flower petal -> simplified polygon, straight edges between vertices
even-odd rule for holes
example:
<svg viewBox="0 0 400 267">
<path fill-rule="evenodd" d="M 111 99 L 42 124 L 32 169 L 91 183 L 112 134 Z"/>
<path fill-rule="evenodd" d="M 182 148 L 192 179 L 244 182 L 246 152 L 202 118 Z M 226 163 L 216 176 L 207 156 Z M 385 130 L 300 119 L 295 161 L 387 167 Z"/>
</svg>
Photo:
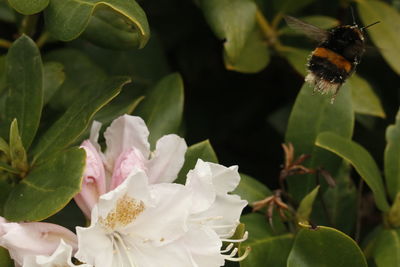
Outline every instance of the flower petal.
<svg viewBox="0 0 400 267">
<path fill-rule="evenodd" d="M 113 190 L 122 183 L 135 168 L 141 170 L 145 172 L 146 171 L 145 162 L 147 161 L 139 150 L 133 147 L 120 155 L 115 162 L 112 176 L 111 180 L 110 189 Z"/>
<path fill-rule="evenodd" d="M 85 149 L 86 155 L 86 164 L 83 177 L 82 186 L 81 192 L 74 197 L 75 201 L 87 218 L 90 218 L 91 211 L 93 207 L 98 201 L 99 196 L 106 192 L 106 178 L 102 160 L 96 149 L 90 141 L 87 140 L 82 143 L 81 147 Z"/>
<path fill-rule="evenodd" d="M 105 234 L 103 229 L 98 225 L 94 225 L 87 228 L 80 227 L 76 227 L 77 234 L 79 247 L 75 257 L 82 262 L 93 265 L 97 267 L 111 267 L 113 262 L 114 252 L 113 244 L 111 239 Z"/>
<path fill-rule="evenodd" d="M 147 173 L 149 178 L 149 182 L 151 183 L 172 182 L 176 179 L 178 174 L 184 163 L 187 146 L 185 140 L 174 134 L 170 134 L 162 137 L 157 141 L 156 148 L 154 155 L 147 163 Z"/>
<path fill-rule="evenodd" d="M 206 163 L 199 159 L 196 164 L 195 168 L 187 173 L 186 187 L 192 194 L 194 200 L 192 206 L 191 213 L 199 213 L 204 211 L 208 209 L 212 205 L 216 198 L 216 194 L 213 183 L 213 179 L 211 171 L 209 164 Z"/>
<path fill-rule="evenodd" d="M 0 240 L 0 245 L 8 249 L 10 253 L 10 255 L 17 263 L 22 265 L 24 257 L 31 255 L 45 255 L 50 256 L 57 248 L 61 239 L 63 239 L 66 243 L 70 245 L 75 249 L 77 246 L 77 240 L 75 234 L 65 228 L 55 224 L 39 222 L 21 223 L 16 223 L 0 222 L 0 233 L 2 233 Z"/>
<path fill-rule="evenodd" d="M 183 185 L 166 183 L 151 186 L 151 192 L 153 200 L 153 206 L 145 209 L 141 216 L 138 216 L 134 223 L 130 224 L 125 230 L 121 231 L 126 234 L 130 233 L 134 233 L 135 237 L 143 241 L 150 242 L 157 246 L 163 245 L 171 242 L 179 238 L 186 233 L 187 229 L 186 223 L 188 218 L 190 209 L 192 202 L 192 197 L 189 192 L 185 189 Z"/>
<path fill-rule="evenodd" d="M 217 194 L 218 194 L 222 195 L 233 191 L 238 185 L 240 181 L 240 176 L 238 172 L 238 167 L 236 166 L 226 167 L 222 165 L 208 162 L 207 163 L 210 167 L 212 173 L 213 179 L 213 183 L 215 187 Z"/>
<path fill-rule="evenodd" d="M 125 181 L 113 190 L 101 196 L 97 205 L 93 209 L 91 219 L 92 217 L 92 225 L 97 223 L 100 218 L 107 218 L 107 216 L 118 208 L 118 202 L 126 196 L 132 198 L 138 202 L 143 202 L 145 206 L 150 206 L 152 205 L 149 186 L 148 183 L 148 179 L 146 175 L 142 170 L 138 169 L 134 169 Z"/>
<path fill-rule="evenodd" d="M 110 172 L 113 170 L 114 162 L 120 154 L 133 147 L 141 151 L 142 155 L 147 159 L 148 159 L 150 152 L 150 146 L 148 142 L 149 131 L 146 126 L 144 121 L 139 117 L 127 115 L 124 115 L 114 120 L 104 133 L 104 136 L 106 140 L 107 148 L 105 154 L 106 166 Z"/>
<path fill-rule="evenodd" d="M 45 256 L 41 255 L 35 256 L 28 256 L 24 258 L 24 262 L 23 267 L 45 267 L 64 266 L 68 266 L 75 267 L 71 260 L 72 254 L 72 247 L 66 243 L 61 239 L 60 243 L 58 247 L 54 253 L 50 256 Z M 80 265 L 78 266 L 82 267 L 90 267 L 86 264 Z"/>
<path fill-rule="evenodd" d="M 184 239 L 185 247 L 189 250 L 196 265 L 193 266 L 215 267 L 224 265 L 224 258 L 220 252 L 222 246 L 222 242 L 217 234 L 211 228 L 200 225 L 199 227 L 191 227 L 190 231 L 185 235 Z"/>
</svg>

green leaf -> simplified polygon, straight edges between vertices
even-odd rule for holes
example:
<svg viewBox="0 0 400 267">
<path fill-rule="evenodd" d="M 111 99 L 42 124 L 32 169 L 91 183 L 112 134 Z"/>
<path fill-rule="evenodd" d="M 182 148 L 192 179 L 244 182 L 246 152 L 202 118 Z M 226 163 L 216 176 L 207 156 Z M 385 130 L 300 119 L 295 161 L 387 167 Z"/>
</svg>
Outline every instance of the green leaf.
<svg viewBox="0 0 400 267">
<path fill-rule="evenodd" d="M 309 154 L 312 156 L 304 163 L 309 167 L 324 167 L 330 174 L 334 176 L 340 165 L 341 159 L 329 152 L 315 146 L 315 141 L 319 133 L 326 131 L 331 131 L 345 138 L 351 139 L 354 125 L 354 113 L 352 108 L 350 91 L 346 88 L 342 88 L 334 104 L 330 104 L 330 98 L 325 95 L 312 94 L 312 89 L 308 84 L 304 84 L 298 95 L 290 116 L 286 134 L 285 140 L 292 143 L 294 147 L 296 155 L 305 154 Z M 299 176 L 288 177 L 289 192 L 293 196 L 295 200 L 299 201 L 310 191 L 316 186 L 315 175 L 303 175 Z"/>
<path fill-rule="evenodd" d="M 374 245 L 373 258 L 377 267 L 381 267 L 398 266 L 400 265 L 400 229 L 395 229 L 391 230 L 389 229 L 385 229 L 380 232 Z"/>
<path fill-rule="evenodd" d="M 326 16 L 322 16 L 316 15 L 318 16 L 310 16 L 297 18 L 303 21 L 318 27 L 322 29 L 329 29 L 335 27 L 339 25 L 339 21 L 337 19 L 330 17 Z M 279 34 L 292 35 L 302 35 L 302 33 L 293 29 L 286 25 L 284 27 L 279 30 Z"/>
<path fill-rule="evenodd" d="M 47 104 L 52 97 L 61 86 L 64 82 L 65 78 L 64 68 L 62 64 L 55 62 L 48 62 L 44 64 L 44 77 L 43 90 L 44 94 L 43 105 Z"/>
<path fill-rule="evenodd" d="M 189 171 L 194 168 L 199 158 L 204 161 L 209 162 L 218 163 L 217 157 L 208 139 L 204 141 L 200 142 L 189 147 L 186 152 L 185 157 L 185 161 L 183 166 L 179 173 L 178 177 L 175 182 L 176 183 L 184 184 L 186 181 L 186 176 Z"/>
<path fill-rule="evenodd" d="M 354 227 L 356 219 L 357 199 L 357 190 L 350 176 L 350 165 L 344 162 L 339 172 L 335 177 L 336 186 L 332 188 L 328 187 L 323 196 L 325 203 L 326 208 L 329 214 L 328 222 L 338 229 L 346 233 L 351 233 Z"/>
<path fill-rule="evenodd" d="M 388 193 L 392 200 L 395 197 L 397 192 L 400 192 L 400 141 L 399 143 L 400 135 L 400 110 L 396 116 L 395 124 L 389 126 L 386 130 L 386 142 L 387 142 L 384 154 L 384 171 Z"/>
<path fill-rule="evenodd" d="M 4 139 L 0 137 L 0 151 L 4 153 L 7 159 L 10 159 L 11 155 L 10 154 L 10 149 L 9 145 Z"/>
<path fill-rule="evenodd" d="M 135 111 L 135 115 L 142 117 L 150 131 L 149 141 L 151 145 L 155 145 L 157 140 L 164 135 L 177 132 L 180 126 L 182 119 L 184 95 L 182 77 L 176 73 L 164 77 L 145 97 L 145 98 Z"/>
<path fill-rule="evenodd" d="M 12 261 L 8 252 L 5 248 L 1 247 L 0 248 L 0 266 L 5 267 L 13 267 L 15 266 L 13 261 Z"/>
<path fill-rule="evenodd" d="M 11 166 L 3 162 L 0 162 L 0 169 L 1 171 L 5 171 L 13 174 L 19 174 L 19 170 L 14 168 Z"/>
<path fill-rule="evenodd" d="M 300 1 L 296 0 L 273 0 L 273 3 L 272 1 L 275 10 L 281 12 L 279 13 L 288 14 L 294 13 L 300 10 L 311 3 L 315 1 L 313 0 L 304 0 Z"/>
<path fill-rule="evenodd" d="M 286 234 L 280 235 L 279 232 L 275 232 L 267 223 L 265 216 L 258 214 L 248 214 L 241 217 L 241 220 L 245 225 L 249 235 L 248 239 L 241 244 L 241 248 L 251 247 L 251 251 L 247 258 L 240 262 L 240 267 L 261 266 L 267 266 L 282 267 L 286 266 L 286 260 L 289 254 L 293 240 L 293 234 Z"/>
<path fill-rule="evenodd" d="M 400 192 L 398 192 L 391 207 L 390 208 L 389 212 L 386 214 L 385 215 L 385 219 L 388 225 L 394 228 L 399 228 L 400 226 Z"/>
<path fill-rule="evenodd" d="M 15 185 L 11 183 L 9 179 L 10 177 L 11 176 L 5 173 L 1 173 L 0 176 L 0 216 L 4 216 L 4 209 L 5 203 L 14 186 Z"/>
<path fill-rule="evenodd" d="M 270 61 L 270 52 L 268 47 L 260 31 L 257 27 L 250 35 L 246 42 L 240 55 L 233 61 L 228 57 L 226 53 L 224 58 L 225 62 L 225 65 L 228 70 L 232 70 L 245 73 L 255 73 L 260 71 L 268 65 Z"/>
<path fill-rule="evenodd" d="M 373 90 L 371 86 L 366 80 L 355 74 L 349 78 L 346 84 L 351 91 L 352 97 L 353 108 L 356 113 L 363 114 L 385 118 L 386 116 L 384 111 L 380 100 Z"/>
<path fill-rule="evenodd" d="M 24 147 L 28 150 L 34 138 L 39 125 L 41 115 L 43 99 L 43 78 L 42 63 L 39 50 L 34 42 L 26 35 L 22 35 L 19 39 L 15 41 L 9 50 L 6 59 L 7 63 L 6 70 L 8 89 L 8 94 L 6 100 L 6 107 L 5 111 L 6 117 L 6 121 L 11 122 L 15 117 L 18 121 L 19 129 Z"/>
<path fill-rule="evenodd" d="M 49 2 L 49 0 L 8 0 L 9 4 L 16 10 L 20 13 L 24 14 L 25 15 L 31 15 L 39 12 L 43 10 L 48 6 Z"/>
<path fill-rule="evenodd" d="M 250 206 L 253 202 L 261 200 L 271 195 L 273 195 L 272 194 L 268 187 L 257 180 L 247 175 L 240 173 L 241 178 L 240 183 L 233 193 L 239 195 L 243 199 L 247 200 Z"/>
<path fill-rule="evenodd" d="M 0 20 L 9 23 L 15 23 L 15 17 L 16 17 L 15 13 L 12 8 L 11 9 L 7 2 L 8 1 L 0 1 Z"/>
<path fill-rule="evenodd" d="M 335 229 L 323 226 L 319 226 L 315 229 L 302 229 L 297 235 L 295 240 L 287 262 L 287 267 L 314 267 L 318 266 L 331 267 L 346 267 L 350 266 L 355 267 L 367 267 L 367 263 L 361 250 L 358 246 L 355 241 L 343 233 Z"/>
<path fill-rule="evenodd" d="M 361 177 L 368 185 L 371 189 L 374 195 L 375 201 L 377 206 L 380 210 L 385 212 L 389 210 L 389 205 L 387 201 L 383 184 L 383 180 L 377 165 L 372 157 L 365 148 L 354 142 L 353 141 L 340 136 L 332 132 L 326 132 L 319 135 L 316 141 L 316 145 L 328 150 L 336 154 L 352 164 Z"/>
<path fill-rule="evenodd" d="M 124 49 L 140 47 L 141 37 L 137 30 L 132 29 L 131 25 L 127 24 L 125 18 L 113 11 L 109 9 L 99 9 L 93 14 L 87 27 L 82 36 L 93 43 L 102 47 L 114 49 Z"/>
<path fill-rule="evenodd" d="M 142 96 L 137 98 L 133 100 L 129 99 L 120 99 L 121 101 L 116 102 L 121 95 L 114 100 L 109 104 L 99 111 L 95 116 L 95 120 L 101 122 L 103 125 L 103 127 L 110 124 L 115 118 L 121 116 L 125 114 L 132 114 L 139 104 L 143 101 L 144 97 Z"/>
<path fill-rule="evenodd" d="M 116 96 L 117 96 L 123 86 L 130 81 L 128 78 L 120 77 L 115 77 L 104 80 L 101 80 L 95 83 L 82 94 L 71 106 L 43 135 L 33 150 L 34 158 L 34 162 L 50 158 L 57 152 L 72 144 L 85 130 L 88 126 L 95 113 L 99 110 Z"/>
<path fill-rule="evenodd" d="M 10 145 L 9 143 L 10 151 L 10 157 L 11 163 L 13 168 L 17 169 L 24 173 L 27 172 L 29 167 L 28 164 L 26 151 L 22 143 L 22 142 L 18 129 L 18 124 L 16 119 L 14 119 L 11 124 L 10 131 Z"/>
<path fill-rule="evenodd" d="M 287 47 L 287 49 L 283 51 L 283 56 L 287 59 L 289 63 L 297 72 L 303 76 L 307 76 L 307 69 L 306 65 L 307 63 L 307 59 L 311 52 L 312 51 L 291 47 Z"/>
<path fill-rule="evenodd" d="M 309 193 L 303 198 L 296 212 L 297 220 L 300 222 L 308 222 L 313 208 L 314 201 L 318 194 L 320 186 L 317 186 Z"/>
<path fill-rule="evenodd" d="M 0 56 L 0 95 L 2 95 L 4 90 L 7 88 L 7 83 L 6 78 L 7 80 L 6 69 L 6 56 Z M 2 117 L 5 115 L 1 115 Z"/>
<path fill-rule="evenodd" d="M 95 82 L 106 78 L 106 74 L 83 53 L 77 50 L 71 49 L 59 49 L 46 54 L 45 60 L 48 62 L 58 62 L 63 65 L 66 78 L 64 82 L 51 99 L 50 102 L 51 107 L 57 110 L 71 106 L 80 95 L 88 87 Z M 75 60 L 71 60 L 72 57 Z"/>
<path fill-rule="evenodd" d="M 5 205 L 4 215 L 7 220 L 14 221 L 40 221 L 54 214 L 66 206 L 69 201 L 80 191 L 86 155 L 83 149 L 74 148 L 65 152 L 59 153 L 55 156 L 51 157 L 45 164 L 33 168 L 29 175 L 18 184 L 11 193 Z"/>
<path fill-rule="evenodd" d="M 400 36 L 398 32 L 398 25 L 400 25 L 400 14 L 392 7 L 383 1 L 367 0 L 357 0 L 357 4 L 360 17 L 364 25 L 368 25 L 379 20 L 380 23 L 367 29 L 368 34 L 386 61 L 397 74 L 400 74 L 400 50 L 398 49 L 400 46 Z"/>
<path fill-rule="evenodd" d="M 200 0 L 200 6 L 204 14 L 206 20 L 218 38 L 225 41 L 224 44 L 224 48 L 227 59 L 231 62 L 236 62 L 241 55 L 247 41 L 255 26 L 255 16 L 257 8 L 255 3 L 251 0 Z"/>
<path fill-rule="evenodd" d="M 51 1 L 48 7 L 45 11 L 45 17 L 46 27 L 55 38 L 64 41 L 69 41 L 78 37 L 86 28 L 93 14 L 97 8 L 107 9 L 113 11 L 121 17 L 134 33 L 135 37 L 138 41 L 136 43 L 139 48 L 144 47 L 148 40 L 150 35 L 148 22 L 147 21 L 146 15 L 140 6 L 133 0 L 128 1 L 124 0 L 51 0 Z"/>
</svg>

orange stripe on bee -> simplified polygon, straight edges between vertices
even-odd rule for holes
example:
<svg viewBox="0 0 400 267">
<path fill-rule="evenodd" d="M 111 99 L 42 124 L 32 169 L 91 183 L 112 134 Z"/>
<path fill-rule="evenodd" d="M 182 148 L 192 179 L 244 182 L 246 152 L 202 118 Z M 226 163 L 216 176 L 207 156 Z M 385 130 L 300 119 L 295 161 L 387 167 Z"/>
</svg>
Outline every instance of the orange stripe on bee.
<svg viewBox="0 0 400 267">
<path fill-rule="evenodd" d="M 321 57 L 326 59 L 339 68 L 344 69 L 345 69 L 348 74 L 350 72 L 352 68 L 352 64 L 346 59 L 342 56 L 331 50 L 325 48 L 319 47 L 317 47 L 313 52 L 313 56 Z"/>
</svg>

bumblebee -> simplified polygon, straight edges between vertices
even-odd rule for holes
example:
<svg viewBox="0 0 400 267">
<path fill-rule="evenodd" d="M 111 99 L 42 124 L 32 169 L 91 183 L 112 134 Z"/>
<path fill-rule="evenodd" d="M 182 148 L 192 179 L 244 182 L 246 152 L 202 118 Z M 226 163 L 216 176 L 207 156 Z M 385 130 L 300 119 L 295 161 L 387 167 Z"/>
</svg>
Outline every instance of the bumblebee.
<svg viewBox="0 0 400 267">
<path fill-rule="evenodd" d="M 380 22 L 379 21 L 364 27 L 360 28 L 357 24 L 338 26 L 329 31 L 324 30 L 295 18 L 290 16 L 285 16 L 285 20 L 290 27 L 296 30 L 302 31 L 304 34 L 313 39 L 319 41 L 319 45 L 312 52 L 307 63 L 308 73 L 304 80 L 314 86 L 314 92 L 318 92 L 322 94 L 332 93 L 331 103 L 333 103 L 337 95 L 342 84 L 352 75 L 360 61 L 362 56 L 365 51 L 365 43 L 363 30 Z"/>
</svg>

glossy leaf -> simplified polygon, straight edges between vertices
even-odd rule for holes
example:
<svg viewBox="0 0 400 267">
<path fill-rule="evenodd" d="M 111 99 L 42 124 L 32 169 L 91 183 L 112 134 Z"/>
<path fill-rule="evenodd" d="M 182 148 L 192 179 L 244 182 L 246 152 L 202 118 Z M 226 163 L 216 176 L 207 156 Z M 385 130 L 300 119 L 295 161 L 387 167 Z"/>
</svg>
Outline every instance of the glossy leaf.
<svg viewBox="0 0 400 267">
<path fill-rule="evenodd" d="M 145 97 L 145 98 L 135 111 L 135 114 L 143 118 L 150 132 L 149 140 L 150 144 L 154 145 L 158 139 L 164 135 L 177 132 L 180 126 L 182 119 L 184 95 L 182 79 L 180 75 L 175 73 L 164 77 Z"/>
<path fill-rule="evenodd" d="M 126 23 L 130 25 L 132 31 L 134 31 L 137 36 L 137 47 L 141 48 L 147 43 L 150 34 L 149 27 L 145 13 L 139 5 L 133 0 L 128 1 L 124 0 L 52 0 L 45 12 L 45 17 L 46 27 L 55 38 L 64 41 L 69 41 L 78 37 L 85 29 L 89 23 L 91 17 L 97 8 L 105 8 L 113 11 L 123 18 Z"/>
<path fill-rule="evenodd" d="M 46 54 L 45 60 L 48 62 L 58 62 L 63 65 L 66 78 L 64 82 L 51 99 L 50 102 L 51 107 L 57 110 L 69 107 L 78 98 L 78 95 L 93 83 L 106 78 L 106 74 L 95 64 L 83 53 L 74 49 L 58 49 Z M 75 60 L 71 60 L 72 57 Z"/>
<path fill-rule="evenodd" d="M 44 76 L 43 87 L 44 95 L 43 104 L 47 104 L 51 98 L 53 96 L 63 83 L 65 79 L 65 74 L 63 65 L 59 63 L 55 62 L 48 62 L 44 64 Z"/>
<path fill-rule="evenodd" d="M 356 113 L 361 114 L 369 115 L 384 118 L 386 117 L 381 101 L 375 93 L 371 86 L 366 80 L 355 74 L 351 77 L 350 77 L 346 83 L 347 87 L 351 90 L 352 96 L 353 109 Z"/>
<path fill-rule="evenodd" d="M 314 1 L 315 0 L 305 0 L 301 1 L 291 0 L 273 0 L 272 4 L 273 3 L 275 10 L 285 14 L 295 13 L 296 11 L 300 10 L 308 5 Z"/>
<path fill-rule="evenodd" d="M 0 248 L 0 266 L 5 267 L 13 267 L 15 266 L 13 261 L 12 261 L 8 252 L 5 248 L 1 247 Z"/>
<path fill-rule="evenodd" d="M 88 126 L 95 113 L 99 110 L 118 94 L 123 86 L 130 81 L 128 78 L 120 77 L 116 77 L 105 80 L 101 80 L 91 85 L 71 106 L 43 135 L 33 150 L 34 158 L 34 162 L 40 160 L 51 158 L 53 154 L 65 148 L 73 143 L 85 130 Z"/>
<path fill-rule="evenodd" d="M 238 186 L 233 193 L 239 195 L 243 199 L 247 200 L 250 206 L 251 206 L 253 202 L 261 200 L 271 195 L 273 195 L 272 194 L 269 188 L 265 185 L 250 176 L 244 174 L 240 174 L 241 178 L 240 182 Z"/>
<path fill-rule="evenodd" d="M 303 198 L 296 212 L 297 220 L 300 222 L 308 222 L 312 211 L 314 202 L 318 194 L 319 190 L 319 186 L 315 188 Z"/>
<path fill-rule="evenodd" d="M 132 28 L 121 15 L 109 9 L 100 9 L 95 12 L 91 18 L 89 23 L 84 33 L 83 32 L 83 37 L 95 44 L 106 48 L 117 49 L 125 49 L 139 47 L 141 40 L 141 36 L 136 30 L 132 30 Z"/>
<path fill-rule="evenodd" d="M 332 188 L 330 187 L 324 192 L 323 196 L 325 203 L 326 208 L 329 213 L 328 223 L 332 224 L 337 229 L 348 234 L 351 233 L 354 228 L 355 223 L 356 219 L 357 201 L 357 190 L 350 176 L 350 167 L 348 163 L 343 163 L 343 165 L 340 169 L 339 172 L 335 177 L 336 186 Z"/>
<path fill-rule="evenodd" d="M 373 256 L 374 261 L 377 267 L 381 267 L 398 266 L 400 265 L 400 229 L 385 229 L 380 232 L 374 245 Z"/>
<path fill-rule="evenodd" d="M 258 28 L 252 32 L 247 40 L 241 53 L 234 61 L 231 61 L 229 57 L 225 53 L 225 65 L 228 70 L 234 70 L 239 72 L 248 73 L 255 73 L 260 71 L 268 65 L 270 61 L 270 52 L 268 47 L 264 39 L 261 34 L 260 30 Z"/>
<path fill-rule="evenodd" d="M 194 169 L 195 166 L 198 160 L 198 159 L 202 159 L 203 161 L 210 162 L 218 163 L 218 160 L 216 155 L 208 139 L 204 141 L 200 142 L 189 147 L 188 148 L 185 155 L 185 161 L 183 166 L 179 173 L 177 180 L 174 182 L 177 183 L 184 184 L 186 181 L 186 176 L 189 171 L 189 170 Z"/>
<path fill-rule="evenodd" d="M 49 0 L 8 0 L 9 4 L 16 10 L 20 13 L 24 14 L 25 15 L 31 15 L 39 12 L 46 8 L 49 3 Z"/>
<path fill-rule="evenodd" d="M 3 21 L 10 23 L 14 23 L 15 21 L 15 13 L 12 8 L 10 8 L 7 2 L 8 1 L 2 0 L 4 1 L 0 1 L 0 20 Z"/>
<path fill-rule="evenodd" d="M 303 229 L 297 234 L 287 262 L 287 267 L 313 267 L 317 266 L 332 267 L 346 267 L 350 266 L 355 267 L 367 267 L 367 263 L 361 249 L 357 246 L 356 242 L 342 232 L 332 228 L 321 226 L 319 226 L 315 229 Z"/>
<path fill-rule="evenodd" d="M 386 181 L 387 189 L 389 195 L 393 200 L 397 192 L 400 192 L 400 141 L 399 143 L 400 137 L 400 110 L 396 116 L 395 124 L 389 126 L 386 130 L 386 142 L 387 142 L 384 154 L 384 172 Z"/>
<path fill-rule="evenodd" d="M 27 154 L 25 149 L 22 143 L 21 137 L 18 130 L 18 124 L 16 119 L 14 119 L 11 124 L 10 131 L 10 145 L 9 143 L 10 151 L 10 157 L 11 163 L 13 168 L 20 170 L 22 172 L 26 172 L 28 171 L 28 167 Z"/>
<path fill-rule="evenodd" d="M 14 186 L 8 179 L 10 177 L 9 175 L 5 173 L 1 173 L 0 176 L 0 216 L 4 216 L 4 206 L 6 201 Z"/>
<path fill-rule="evenodd" d="M 242 216 L 241 221 L 246 225 L 246 229 L 249 233 L 249 238 L 240 245 L 242 249 L 249 246 L 252 248 L 251 252 L 246 259 L 240 262 L 240 267 L 261 266 L 267 266 L 282 267 L 286 266 L 286 260 L 289 254 L 293 240 L 293 234 L 278 234 L 279 231 L 275 232 L 267 223 L 265 216 L 258 214 L 249 214 Z"/>
<path fill-rule="evenodd" d="M 307 66 L 306 68 L 307 60 L 308 56 L 310 55 L 311 51 L 292 47 L 288 47 L 283 53 L 283 54 L 288 61 L 291 66 L 300 74 L 305 77 L 307 73 Z"/>
<path fill-rule="evenodd" d="M 206 20 L 218 38 L 225 41 L 224 44 L 224 51 L 229 62 L 236 62 L 241 55 L 247 41 L 255 26 L 256 4 L 251 0 L 200 0 L 200 6 L 204 14 Z"/>
<path fill-rule="evenodd" d="M 6 106 L 5 113 L 7 122 L 11 122 L 15 117 L 19 125 L 19 130 L 25 150 L 29 148 L 38 128 L 42 111 L 43 95 L 43 78 L 42 63 L 39 50 L 36 45 L 29 37 L 22 35 L 19 39 L 15 41 L 9 50 L 6 59 L 7 63 L 6 68 L 6 75 L 8 87 L 8 94 L 6 100 Z"/>
<path fill-rule="evenodd" d="M 400 226 L 400 192 L 397 192 L 396 197 L 395 197 L 392 205 L 390 208 L 389 212 L 385 214 L 385 222 L 391 227 L 395 228 L 399 228 Z"/>
<path fill-rule="evenodd" d="M 400 25 L 400 16 L 399 12 L 388 4 L 382 1 L 370 0 L 358 0 L 357 5 L 360 17 L 364 25 L 368 25 L 376 21 L 380 21 L 380 23 L 372 27 L 370 27 L 366 30 L 369 36 L 380 51 L 383 57 L 386 61 L 397 74 L 400 74 L 400 50 L 398 49 L 400 46 L 400 37 L 397 25 Z"/>
<path fill-rule="evenodd" d="M 82 176 L 85 164 L 85 153 L 83 149 L 74 148 L 50 158 L 45 164 L 33 168 L 29 175 L 20 182 L 12 191 L 5 205 L 4 215 L 7 220 L 14 221 L 37 221 L 42 220 L 61 210 L 81 189 Z"/>
<path fill-rule="evenodd" d="M 342 159 L 314 145 L 315 141 L 319 133 L 326 131 L 331 131 L 349 140 L 352 135 L 354 123 L 354 114 L 352 108 L 350 91 L 346 88 L 342 88 L 334 104 L 330 104 L 330 97 L 325 95 L 312 94 L 312 89 L 308 84 L 304 84 L 298 95 L 290 116 L 285 138 L 286 142 L 291 142 L 294 146 L 296 155 L 305 154 L 310 154 L 311 158 L 304 163 L 310 167 L 323 167 L 334 176 L 340 165 Z M 288 178 L 289 191 L 298 202 L 310 191 L 316 186 L 315 175 L 303 175 Z"/>
<path fill-rule="evenodd" d="M 389 205 L 386 199 L 385 190 L 383 184 L 383 180 L 377 165 L 375 161 L 366 149 L 353 141 L 331 132 L 326 132 L 319 135 L 316 141 L 316 145 L 334 153 L 351 163 L 358 173 L 371 189 L 373 193 L 377 207 L 384 212 L 389 210 Z"/>
</svg>

